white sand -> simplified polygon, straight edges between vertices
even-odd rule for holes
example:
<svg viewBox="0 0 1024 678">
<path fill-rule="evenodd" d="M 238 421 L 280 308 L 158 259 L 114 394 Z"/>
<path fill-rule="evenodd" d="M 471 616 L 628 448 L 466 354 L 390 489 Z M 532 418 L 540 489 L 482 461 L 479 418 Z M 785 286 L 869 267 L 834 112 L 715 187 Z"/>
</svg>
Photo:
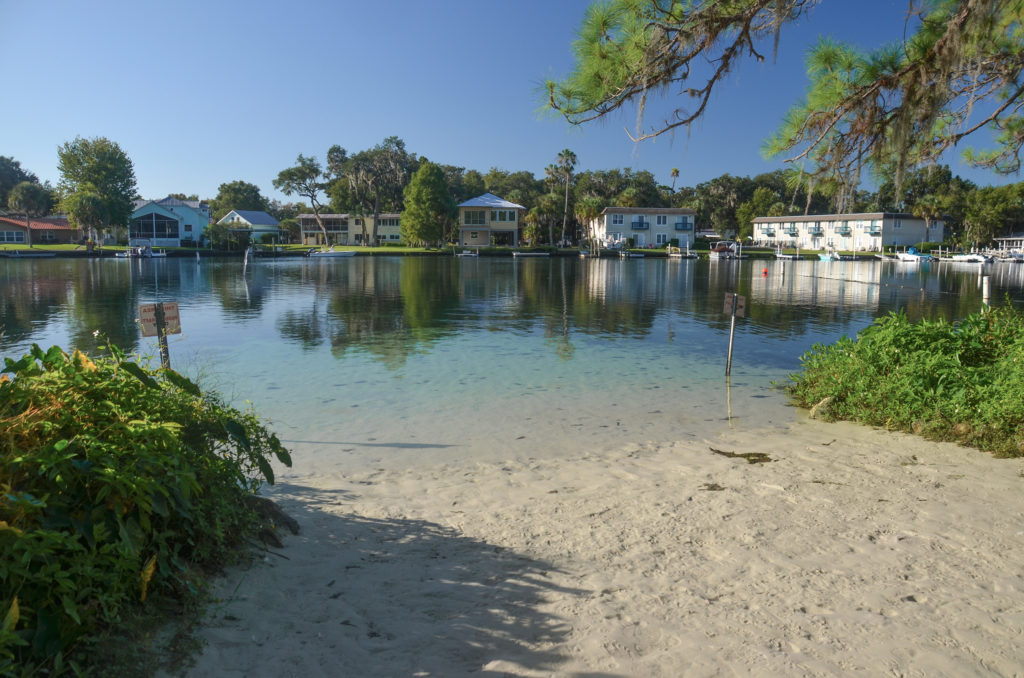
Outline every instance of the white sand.
<svg viewBox="0 0 1024 678">
<path fill-rule="evenodd" d="M 1020 676 L 1024 667 L 1024 461 L 995 459 L 977 451 L 859 427 L 801 419 L 790 426 L 755 432 L 727 431 L 714 440 L 691 440 L 673 445 L 637 445 L 611 452 L 557 454 L 541 449 L 509 461 L 421 464 L 408 468 L 342 469 L 308 450 L 294 449 L 296 464 L 269 493 L 304 528 L 300 537 L 285 536 L 285 548 L 245 570 L 233 571 L 218 586 L 223 602 L 213 608 L 202 634 L 208 644 L 188 676 L 627 676 Z M 758 465 L 710 451 L 765 452 L 775 461 Z"/>
</svg>

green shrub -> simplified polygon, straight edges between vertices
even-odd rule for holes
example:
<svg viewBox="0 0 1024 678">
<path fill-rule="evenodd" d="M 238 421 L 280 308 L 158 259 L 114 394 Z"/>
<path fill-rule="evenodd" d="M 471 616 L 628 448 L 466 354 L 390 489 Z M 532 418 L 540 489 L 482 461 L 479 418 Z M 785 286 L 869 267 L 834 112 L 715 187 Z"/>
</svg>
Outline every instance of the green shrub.
<svg viewBox="0 0 1024 678">
<path fill-rule="evenodd" d="M 0 394 L 0 675 L 27 675 L 40 670 L 55 673 L 88 666 L 89 645 L 100 634 L 114 630 L 155 592 L 183 597 L 196 590 L 201 572 L 218 567 L 251 533 L 257 520 L 247 500 L 265 479 L 273 483 L 271 456 L 290 466 L 288 453 L 251 412 L 239 412 L 171 370 L 150 370 L 128 360 L 115 349 L 111 358 L 94 360 L 77 351 L 71 356 L 55 346 L 45 352 L 37 346 L 17 362 L 6 358 Z"/>
<path fill-rule="evenodd" d="M 802 371 L 792 375 L 788 391 L 794 403 L 804 407 L 818 406 L 824 418 L 851 420 L 895 430 L 910 431 L 938 440 L 956 441 L 1004 456 L 1024 456 L 1024 317 L 1007 302 L 1003 307 L 984 310 L 954 324 L 942 320 L 911 323 L 902 312 L 892 313 L 860 332 L 855 341 L 845 336 L 831 346 L 815 345 L 801 357 Z"/>
</svg>

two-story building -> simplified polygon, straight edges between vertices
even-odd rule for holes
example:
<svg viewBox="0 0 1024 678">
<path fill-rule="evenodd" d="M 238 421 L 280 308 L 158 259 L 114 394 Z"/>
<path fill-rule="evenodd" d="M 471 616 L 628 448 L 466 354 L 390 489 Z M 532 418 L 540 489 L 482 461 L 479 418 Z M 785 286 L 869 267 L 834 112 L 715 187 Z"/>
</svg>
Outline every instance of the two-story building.
<svg viewBox="0 0 1024 678">
<path fill-rule="evenodd" d="M 519 242 L 520 226 L 525 209 L 522 205 L 510 202 L 490 193 L 485 194 L 458 204 L 459 244 L 463 246 L 517 246 Z"/>
<path fill-rule="evenodd" d="M 151 245 L 157 247 L 177 247 L 183 245 L 198 244 L 205 229 L 211 221 L 209 205 L 200 201 L 182 200 L 168 196 L 160 200 L 137 200 L 129 222 L 129 238 L 133 240 L 148 240 Z"/>
<path fill-rule="evenodd" d="M 905 247 L 924 242 L 941 242 L 945 236 L 945 222 L 941 219 L 926 220 L 906 213 L 859 213 L 847 214 L 759 217 L 753 220 L 753 239 L 756 245 L 817 250 L 832 248 L 841 250 L 882 252 L 886 247 Z"/>
<path fill-rule="evenodd" d="M 347 245 L 359 245 L 368 244 L 373 234 L 374 216 L 364 216 L 328 213 L 319 215 L 330 240 L 330 244 Z M 401 242 L 400 225 L 400 213 L 383 213 L 378 216 L 376 234 L 376 245 Z M 324 246 L 323 234 L 313 213 L 297 215 L 297 220 L 299 224 L 301 243 L 305 245 Z"/>
<path fill-rule="evenodd" d="M 635 247 L 664 247 L 676 239 L 679 247 L 693 246 L 695 227 L 695 210 L 688 208 L 649 208 L 627 207 L 606 207 L 591 228 L 596 238 L 607 245 L 620 245 L 631 238 Z"/>
</svg>

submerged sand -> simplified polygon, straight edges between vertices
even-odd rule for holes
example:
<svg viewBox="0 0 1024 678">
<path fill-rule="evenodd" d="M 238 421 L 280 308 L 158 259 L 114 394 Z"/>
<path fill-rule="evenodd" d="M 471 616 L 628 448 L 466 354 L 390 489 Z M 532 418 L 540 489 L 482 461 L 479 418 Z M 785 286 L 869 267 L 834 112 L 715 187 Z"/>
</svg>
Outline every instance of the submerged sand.
<svg viewBox="0 0 1024 678">
<path fill-rule="evenodd" d="M 295 448 L 296 468 L 283 473 L 268 494 L 303 525 L 301 536 L 284 536 L 285 548 L 223 578 L 201 634 L 207 645 L 187 675 L 198 676 L 789 676 L 1014 676 L 1024 671 L 1024 460 L 998 460 L 977 451 L 847 424 L 828 424 L 802 418 L 788 425 L 757 431 L 727 430 L 714 437 L 671 444 L 638 444 L 596 452 L 534 450 L 503 460 L 342 466 L 309 449 Z M 764 453 L 772 460 L 758 463 L 716 453 Z"/>
</svg>

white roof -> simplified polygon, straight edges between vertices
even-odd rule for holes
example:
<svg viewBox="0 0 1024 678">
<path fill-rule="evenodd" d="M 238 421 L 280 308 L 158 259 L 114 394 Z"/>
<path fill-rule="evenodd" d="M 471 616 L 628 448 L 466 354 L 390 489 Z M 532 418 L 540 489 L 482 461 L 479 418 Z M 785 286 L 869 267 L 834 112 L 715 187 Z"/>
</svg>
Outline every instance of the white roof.
<svg viewBox="0 0 1024 678">
<path fill-rule="evenodd" d="M 492 208 L 515 209 L 526 209 L 521 205 L 510 202 L 503 199 L 490 193 L 486 193 L 482 195 L 459 204 L 458 207 L 479 207 Z"/>
</svg>

